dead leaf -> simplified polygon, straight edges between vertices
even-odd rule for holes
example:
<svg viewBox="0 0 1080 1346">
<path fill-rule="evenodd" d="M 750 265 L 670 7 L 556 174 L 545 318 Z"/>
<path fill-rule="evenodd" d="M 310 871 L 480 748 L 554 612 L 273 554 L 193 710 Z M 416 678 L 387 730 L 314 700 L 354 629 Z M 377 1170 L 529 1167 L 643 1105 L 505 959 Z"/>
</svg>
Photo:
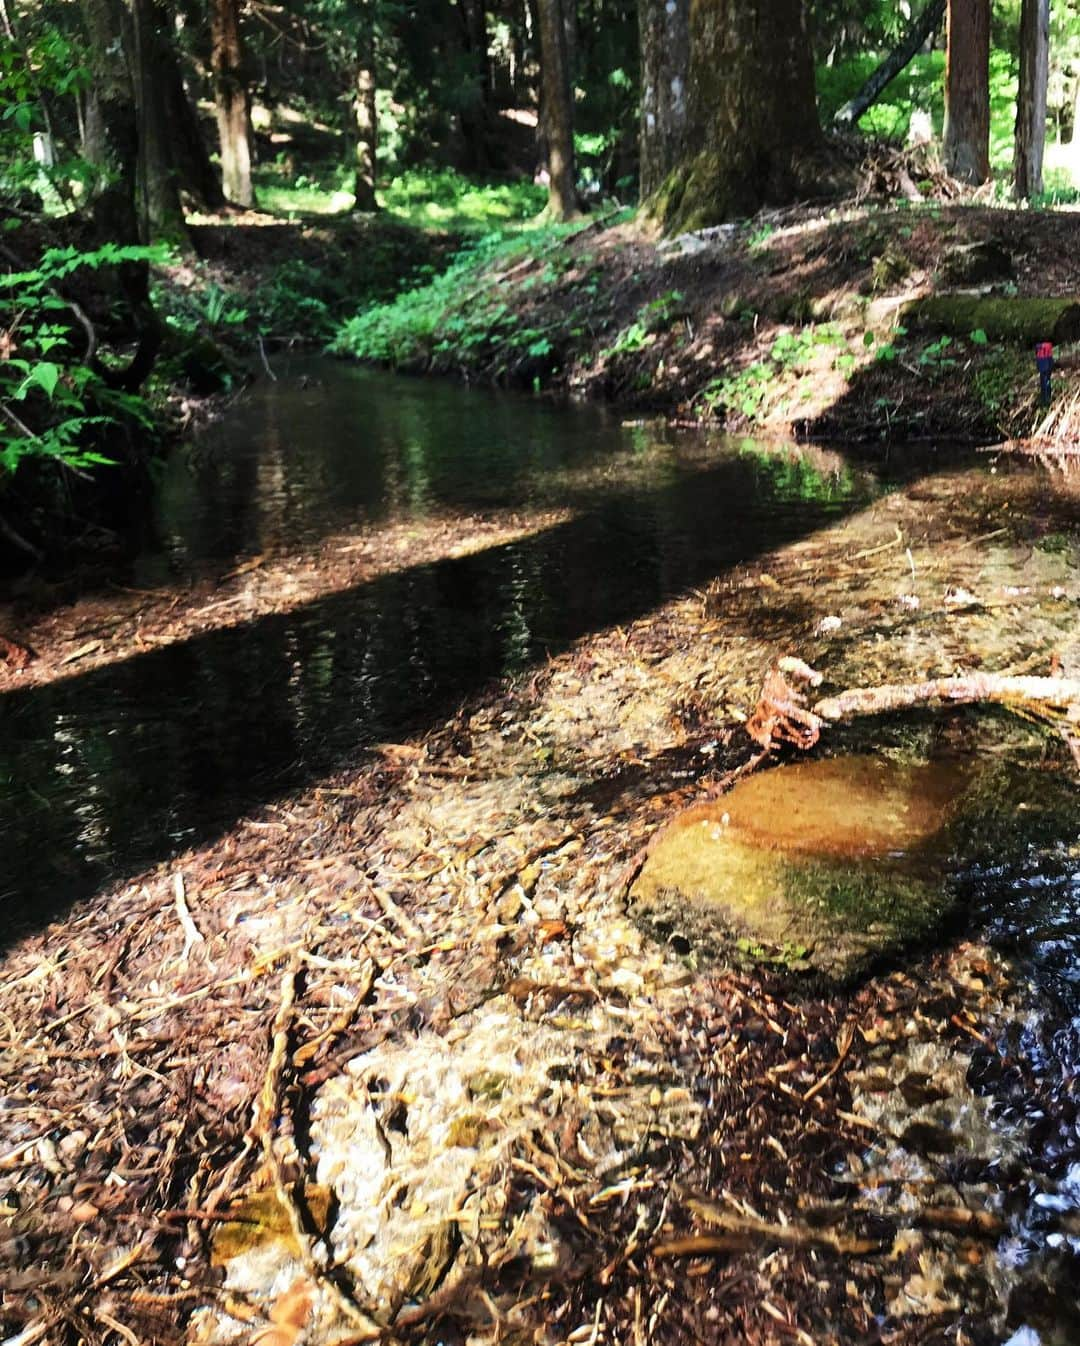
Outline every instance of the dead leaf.
<svg viewBox="0 0 1080 1346">
<path fill-rule="evenodd" d="M 280 1327 L 293 1329 L 298 1333 L 306 1323 L 311 1311 L 314 1291 L 314 1286 L 311 1281 L 305 1278 L 300 1278 L 278 1298 L 269 1315 L 270 1321 Z"/>
<path fill-rule="evenodd" d="M 306 1278 L 300 1278 L 278 1298 L 269 1313 L 270 1325 L 257 1330 L 250 1339 L 249 1346 L 294 1346 L 308 1320 L 312 1308 L 314 1285 Z"/>
<path fill-rule="evenodd" d="M 14 641 L 0 634 L 0 661 L 4 662 L 17 671 L 25 669 L 37 656 L 35 651 L 31 648 Z"/>
</svg>

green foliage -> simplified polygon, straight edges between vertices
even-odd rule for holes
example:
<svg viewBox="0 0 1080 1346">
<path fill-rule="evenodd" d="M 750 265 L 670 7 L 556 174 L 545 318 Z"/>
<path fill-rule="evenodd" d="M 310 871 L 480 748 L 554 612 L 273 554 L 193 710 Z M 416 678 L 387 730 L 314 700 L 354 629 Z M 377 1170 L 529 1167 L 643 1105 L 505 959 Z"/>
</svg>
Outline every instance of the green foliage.
<svg viewBox="0 0 1080 1346">
<path fill-rule="evenodd" d="M 820 346 L 843 348 L 833 360 L 834 367 L 847 368 L 850 357 L 844 335 L 834 323 L 810 325 L 793 332 L 782 332 L 775 338 L 765 359 L 751 364 L 740 371 L 712 380 L 700 394 L 708 414 L 715 415 L 720 411 L 735 412 L 750 421 L 762 418 L 778 385 L 779 377 L 786 372 L 799 370 L 811 364 Z"/>
<path fill-rule="evenodd" d="M 58 291 L 59 284 L 76 271 L 150 260 L 163 261 L 162 250 L 109 244 L 87 253 L 71 247 L 48 250 L 35 269 L 0 275 L 0 331 L 7 358 L 0 361 L 0 475 L 13 472 L 25 458 L 55 460 L 73 468 L 112 461 L 93 446 L 103 428 L 129 421 L 148 427 L 151 419 L 145 400 L 110 387 L 99 364 L 88 363 L 79 346 L 86 343 L 86 333 L 68 301 Z"/>
<path fill-rule="evenodd" d="M 859 127 L 865 133 L 884 138 L 902 140 L 908 136 L 913 113 L 918 109 L 929 113 L 934 133 L 940 136 L 944 110 L 944 53 L 939 51 L 917 56 L 887 88 L 879 100 L 860 118 Z M 869 50 L 830 66 L 820 66 L 817 72 L 817 90 L 823 124 L 828 124 L 837 111 L 858 92 L 879 63 L 884 51 Z"/>
<path fill-rule="evenodd" d="M 563 239 L 580 229 L 581 225 L 538 224 L 526 230 L 487 233 L 465 247 L 444 273 L 384 304 L 365 309 L 339 328 L 329 348 L 332 352 L 388 366 L 449 365 L 473 368 L 495 360 L 513 358 L 523 371 L 533 361 L 549 369 L 557 353 L 551 330 L 525 324 L 513 302 L 516 283 L 504 275 L 520 262 L 559 248 Z M 584 299 L 589 297 L 587 278 L 581 284 Z M 557 325 L 560 331 L 569 325 L 562 314 Z M 554 258 L 545 264 L 559 270 Z M 530 378 L 538 372 L 530 367 Z"/>
<path fill-rule="evenodd" d="M 990 415 L 995 416 L 1015 403 L 1023 390 L 1030 384 L 1031 372 L 1030 357 L 1013 350 L 999 348 L 991 352 L 986 360 L 976 367 L 973 376 L 973 387 L 979 402 Z"/>
<path fill-rule="evenodd" d="M 956 360 L 945 354 L 953 344 L 952 338 L 947 335 L 941 335 L 925 347 L 919 354 L 918 361 L 920 366 L 936 369 L 943 369 L 955 367 Z"/>
<path fill-rule="evenodd" d="M 546 203 L 546 191 L 530 181 L 487 184 L 479 184 L 450 169 L 437 170 L 411 170 L 393 177 L 380 188 L 379 199 L 384 208 L 410 224 L 426 228 L 438 228 L 457 233 L 471 233 L 499 228 L 528 220 L 540 213 Z"/>
<path fill-rule="evenodd" d="M 39 163 L 28 151 L 33 136 L 50 131 L 44 112 L 45 99 L 75 98 L 89 86 L 89 73 L 81 63 L 76 45 L 53 24 L 46 24 L 21 47 L 4 37 L 0 41 L 0 193 L 11 194 L 29 190 L 41 197 L 50 208 L 56 208 L 69 195 L 71 184 L 89 180 L 89 167 L 77 157 L 64 155 L 54 164 Z"/>
<path fill-rule="evenodd" d="M 620 332 L 611 346 L 600 352 L 600 359 L 611 359 L 626 354 L 637 353 L 651 345 L 655 339 L 642 321 L 636 321 Z"/>
</svg>

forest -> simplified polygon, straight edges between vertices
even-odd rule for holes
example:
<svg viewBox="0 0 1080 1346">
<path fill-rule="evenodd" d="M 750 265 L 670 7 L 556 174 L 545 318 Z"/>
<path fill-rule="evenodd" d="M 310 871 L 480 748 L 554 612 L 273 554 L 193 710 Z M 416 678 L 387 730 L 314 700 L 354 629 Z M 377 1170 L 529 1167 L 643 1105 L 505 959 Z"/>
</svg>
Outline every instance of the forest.
<svg viewBox="0 0 1080 1346">
<path fill-rule="evenodd" d="M 1080 625 L 1080 5 L 1064 0 L 0 0 L 0 1346 L 1068 1346 L 1080 1339 Z"/>
</svg>

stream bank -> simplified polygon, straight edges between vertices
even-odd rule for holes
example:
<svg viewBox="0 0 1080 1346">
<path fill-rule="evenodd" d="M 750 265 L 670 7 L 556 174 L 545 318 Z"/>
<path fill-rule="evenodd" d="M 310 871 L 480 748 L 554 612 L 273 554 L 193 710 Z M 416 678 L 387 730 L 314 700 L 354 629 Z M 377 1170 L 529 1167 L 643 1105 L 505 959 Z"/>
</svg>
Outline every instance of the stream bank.
<svg viewBox="0 0 1080 1346">
<path fill-rule="evenodd" d="M 661 824 L 755 752 L 742 727 L 776 655 L 798 652 L 838 687 L 972 669 L 1078 672 L 1076 481 L 1039 464 L 913 451 L 898 462 L 684 432 L 334 367 L 254 392 L 238 424 L 177 473 L 137 581 L 153 583 L 108 630 L 86 630 L 79 606 L 20 630 L 40 660 L 5 674 L 5 853 L 6 948 L 2 988 L 4 1331 L 20 1340 L 148 1341 L 247 1341 L 293 1314 L 310 1339 L 431 1341 L 962 1341 L 993 1346 L 1024 1325 L 1066 1341 L 1073 1264 L 1067 977 L 1080 929 L 1071 901 L 1072 835 L 1032 852 L 1030 869 L 967 875 L 969 919 L 935 953 L 909 954 L 852 990 L 806 995 L 768 965 L 723 971 L 647 937 L 625 912 L 625 867 Z M 975 715 L 908 718 L 873 735 L 883 756 L 966 749 Z M 1028 805 L 1072 770 L 1063 747 L 1012 731 L 981 750 L 1029 766 Z M 346 433 L 317 452 L 299 433 L 324 403 Z"/>
<path fill-rule="evenodd" d="M 608 401 L 628 410 L 692 421 L 717 422 L 734 431 L 842 443 L 929 439 L 989 443 L 1031 435 L 1041 420 L 1030 330 L 1063 342 L 1063 361 L 1071 368 L 1076 331 L 1060 322 L 1062 306 L 1076 293 L 1075 222 L 1070 212 L 866 200 L 762 213 L 749 220 L 659 242 L 629 215 L 593 221 L 553 239 L 542 237 L 466 255 L 427 286 L 361 312 L 338 330 L 332 348 L 339 353 L 404 370 L 453 374 L 466 380 Z M 1004 321 L 1012 306 L 1024 309 L 1024 323 Z M 1037 301 L 1046 301 L 1046 321 L 1039 324 Z"/>
</svg>

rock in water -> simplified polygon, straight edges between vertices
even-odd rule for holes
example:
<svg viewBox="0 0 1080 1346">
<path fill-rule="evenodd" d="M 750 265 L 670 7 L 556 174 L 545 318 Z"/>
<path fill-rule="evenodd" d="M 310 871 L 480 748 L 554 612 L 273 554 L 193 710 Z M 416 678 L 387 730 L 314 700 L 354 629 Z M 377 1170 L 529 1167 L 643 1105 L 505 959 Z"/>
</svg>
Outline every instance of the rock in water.
<svg viewBox="0 0 1080 1346">
<path fill-rule="evenodd" d="M 954 903 L 947 876 L 948 830 L 968 775 L 953 763 L 906 766 L 867 756 L 850 756 L 799 763 L 750 776 L 719 801 L 687 810 L 659 834 L 629 895 L 633 916 L 681 951 L 707 957 L 771 963 L 837 981 L 848 981 L 882 956 L 929 935 Z"/>
</svg>

